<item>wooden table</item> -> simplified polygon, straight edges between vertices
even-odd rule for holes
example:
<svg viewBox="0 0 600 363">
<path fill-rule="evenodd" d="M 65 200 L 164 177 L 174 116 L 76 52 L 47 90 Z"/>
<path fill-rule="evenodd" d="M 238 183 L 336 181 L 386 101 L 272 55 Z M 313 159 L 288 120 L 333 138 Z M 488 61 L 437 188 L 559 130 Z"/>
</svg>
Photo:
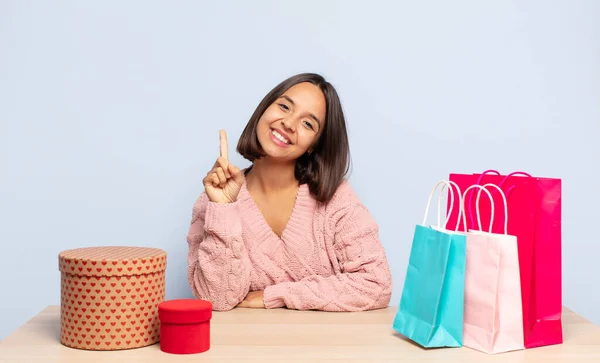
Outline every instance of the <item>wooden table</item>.
<svg viewBox="0 0 600 363">
<path fill-rule="evenodd" d="M 329 361 L 342 362 L 457 362 L 465 363 L 500 362 L 600 362 L 600 328 L 569 310 L 564 309 L 564 344 L 494 355 L 487 355 L 467 348 L 423 349 L 395 333 L 391 326 L 397 308 L 358 313 L 303 312 L 283 309 L 271 310 L 236 309 L 229 312 L 214 313 L 211 325 L 211 349 L 207 352 L 194 355 L 173 355 L 161 352 L 159 344 L 143 348 L 118 351 L 86 351 L 69 348 L 59 344 L 59 306 L 49 306 L 0 343 L 0 362 L 90 362 L 129 362 L 308 362 L 313 363 Z"/>
</svg>

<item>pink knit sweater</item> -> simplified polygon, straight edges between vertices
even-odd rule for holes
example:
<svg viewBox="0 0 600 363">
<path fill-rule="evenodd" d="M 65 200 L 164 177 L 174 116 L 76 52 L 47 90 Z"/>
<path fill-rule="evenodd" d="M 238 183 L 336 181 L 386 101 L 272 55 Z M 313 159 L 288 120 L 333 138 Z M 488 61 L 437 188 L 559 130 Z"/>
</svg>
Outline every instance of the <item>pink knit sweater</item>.
<svg viewBox="0 0 600 363">
<path fill-rule="evenodd" d="M 189 247 L 188 260 L 188 281 L 196 298 L 212 301 L 214 310 L 221 311 L 232 309 L 243 300 L 249 291 L 264 290 L 264 303 L 266 308 L 284 307 L 300 310 L 346 311 L 360 311 L 387 307 L 391 298 L 392 282 L 387 259 L 378 235 L 378 227 L 347 181 L 344 181 L 328 204 L 318 203 L 310 193 L 307 185 L 300 185 L 292 215 L 280 238 L 272 230 L 251 197 L 244 182 L 236 202 L 224 204 L 210 202 L 204 191 L 194 204 L 190 230 L 187 238 Z"/>
</svg>

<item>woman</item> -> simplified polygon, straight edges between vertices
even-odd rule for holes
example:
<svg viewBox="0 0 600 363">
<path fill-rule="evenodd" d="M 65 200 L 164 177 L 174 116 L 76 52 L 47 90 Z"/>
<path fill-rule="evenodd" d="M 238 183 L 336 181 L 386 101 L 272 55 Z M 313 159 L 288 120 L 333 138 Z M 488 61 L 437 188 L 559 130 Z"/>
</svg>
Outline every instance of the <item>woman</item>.
<svg viewBox="0 0 600 363">
<path fill-rule="evenodd" d="M 194 205 L 189 233 L 188 281 L 196 298 L 212 301 L 214 311 L 224 311 L 236 307 L 259 308 L 287 308 L 301 310 L 360 311 L 388 307 L 391 294 L 391 276 L 384 250 L 378 236 L 378 227 L 349 184 L 344 178 L 348 170 L 349 150 L 345 121 L 339 99 L 334 87 L 317 74 L 299 74 L 284 81 L 268 93 L 256 109 L 239 140 L 237 151 L 253 164 L 244 171 L 229 163 L 226 133 L 220 132 L 220 156 L 203 181 L 205 189 Z"/>
</svg>

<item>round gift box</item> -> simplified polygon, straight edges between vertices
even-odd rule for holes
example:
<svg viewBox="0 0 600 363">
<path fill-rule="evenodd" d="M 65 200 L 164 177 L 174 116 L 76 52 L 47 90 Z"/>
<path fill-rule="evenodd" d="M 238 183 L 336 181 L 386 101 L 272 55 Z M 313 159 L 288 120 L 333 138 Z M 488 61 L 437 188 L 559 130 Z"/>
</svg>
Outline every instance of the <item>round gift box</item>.
<svg viewBox="0 0 600 363">
<path fill-rule="evenodd" d="M 163 352 L 175 354 L 192 354 L 205 352 L 210 349 L 210 321 L 212 317 L 212 305 L 209 301 L 192 299 L 180 299 L 176 300 L 165 301 L 159 304 L 159 315 L 161 340 L 160 345 Z"/>
<path fill-rule="evenodd" d="M 158 319 L 158 306 L 165 298 L 165 286 L 166 252 L 157 248 L 135 247 L 89 247 L 64 251 L 59 254 L 59 269 L 61 273 L 61 315 L 60 342 L 68 347 L 91 350 L 116 350 L 142 347 L 157 343 L 160 339 L 160 323 Z"/>
</svg>

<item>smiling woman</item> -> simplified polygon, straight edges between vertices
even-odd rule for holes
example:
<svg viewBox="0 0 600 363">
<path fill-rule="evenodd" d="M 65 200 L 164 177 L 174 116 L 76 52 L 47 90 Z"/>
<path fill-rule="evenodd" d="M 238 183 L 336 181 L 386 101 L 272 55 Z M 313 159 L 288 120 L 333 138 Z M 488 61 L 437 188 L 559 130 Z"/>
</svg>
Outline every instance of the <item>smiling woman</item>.
<svg viewBox="0 0 600 363">
<path fill-rule="evenodd" d="M 260 159 L 275 161 L 288 161 L 288 168 L 292 165 L 296 179 L 302 184 L 306 183 L 314 196 L 321 202 L 327 202 L 331 197 L 348 171 L 349 157 L 349 146 L 345 120 L 340 101 L 335 88 L 320 76 L 315 74 L 300 74 L 284 81 L 266 95 L 255 111 L 243 132 L 238 143 L 238 152 L 247 159 L 253 162 L 261 163 Z M 286 139 L 285 146 L 275 140 Z M 273 148 L 274 144 L 285 149 Z"/>
<path fill-rule="evenodd" d="M 220 155 L 203 181 L 205 189 L 194 204 L 188 238 L 188 281 L 196 298 L 212 301 L 214 310 L 228 310 L 237 307 L 275 308 L 282 307 L 301 310 L 360 311 L 387 307 L 390 301 L 392 281 L 386 256 L 378 235 L 378 227 L 345 178 L 348 170 L 349 148 L 344 115 L 336 89 L 320 75 L 308 73 L 294 76 L 282 82 L 264 97 L 249 120 L 238 142 L 237 151 L 253 164 L 243 171 L 229 163 L 226 132 L 220 131 L 221 146 Z"/>
</svg>

